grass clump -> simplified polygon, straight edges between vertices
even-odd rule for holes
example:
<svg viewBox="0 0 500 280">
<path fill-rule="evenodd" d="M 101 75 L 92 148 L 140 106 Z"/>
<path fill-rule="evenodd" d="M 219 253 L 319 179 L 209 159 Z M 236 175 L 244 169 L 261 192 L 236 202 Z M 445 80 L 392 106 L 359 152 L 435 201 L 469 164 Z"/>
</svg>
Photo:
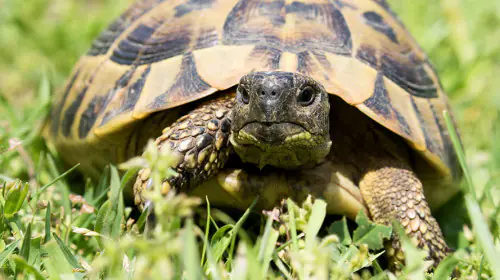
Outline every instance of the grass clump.
<svg viewBox="0 0 500 280">
<path fill-rule="evenodd" d="M 131 179 L 134 168 L 120 176 L 116 168 L 111 166 L 103 171 L 100 182 L 92 182 L 86 178 L 74 177 L 76 167 L 66 168 L 42 137 L 43 120 L 47 118 L 53 94 L 62 84 L 78 57 L 87 50 L 92 39 L 130 3 L 126 0 L 107 0 L 103 1 L 31 0 L 21 1 L 5 0 L 0 11 L 0 33 L 4 34 L 0 51 L 0 271 L 6 277 L 21 279 L 114 279 L 170 278 L 177 279 L 311 279 L 446 279 L 457 264 L 457 276 L 466 279 L 493 279 L 500 276 L 498 269 L 500 209 L 499 203 L 500 163 L 500 97 L 497 90 L 500 86 L 500 45 L 496 40 L 500 34 L 500 5 L 489 1 L 432 0 L 420 1 L 390 1 L 395 11 L 428 53 L 440 74 L 444 87 L 449 93 L 465 151 L 459 151 L 462 165 L 466 168 L 465 203 L 470 223 L 457 217 L 453 202 L 437 215 L 450 244 L 457 250 L 431 274 L 424 273 L 428 264 L 410 240 L 402 239 L 408 262 L 400 275 L 394 275 L 383 269 L 383 243 L 398 226 L 385 227 L 371 223 L 361 213 L 352 225 L 344 219 L 333 222 L 327 221 L 324 201 L 308 199 L 300 206 L 289 200 L 258 217 L 250 209 L 239 215 L 230 216 L 210 206 L 209 202 L 179 194 L 159 195 L 159 179 L 148 196 L 155 206 L 152 210 L 157 219 L 154 225 L 146 224 L 146 215 L 137 215 L 124 201 L 123 190 Z M 146 161 L 134 161 L 128 166 L 154 166 L 154 178 L 161 178 L 167 172 L 168 158 L 160 157 L 153 146 Z"/>
</svg>

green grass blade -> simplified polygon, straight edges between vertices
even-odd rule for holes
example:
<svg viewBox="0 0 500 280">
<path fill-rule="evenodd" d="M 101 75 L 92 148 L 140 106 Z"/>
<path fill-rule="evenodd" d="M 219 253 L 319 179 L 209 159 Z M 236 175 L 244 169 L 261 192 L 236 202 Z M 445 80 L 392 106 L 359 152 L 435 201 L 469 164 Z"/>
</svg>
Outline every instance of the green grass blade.
<svg viewBox="0 0 500 280">
<path fill-rule="evenodd" d="M 20 242 L 20 240 L 17 240 L 7 246 L 0 254 L 0 267 L 2 267 L 8 259 L 8 258 L 17 247 Z"/>
<path fill-rule="evenodd" d="M 45 236 L 44 243 L 46 243 L 50 241 L 51 237 L 51 206 L 50 201 L 47 205 L 45 219 Z"/>
<path fill-rule="evenodd" d="M 109 218 L 107 217 L 112 215 L 111 211 L 111 201 L 107 200 L 107 201 L 103 203 L 98 212 L 94 229 L 94 231 L 99 233 L 103 235 L 106 235 L 109 231 L 110 223 L 109 225 L 108 221 L 112 221 L 114 219 L 113 217 Z M 98 238 L 101 248 L 105 247 L 104 246 L 100 240 L 100 238 Z"/>
<path fill-rule="evenodd" d="M 42 102 L 43 104 L 48 103 L 50 103 L 51 99 L 51 84 L 47 73 L 47 69 L 42 70 L 42 76 L 37 93 L 39 98 Z"/>
<path fill-rule="evenodd" d="M 44 266 L 45 266 L 49 275 L 50 279 L 75 279 L 71 265 L 69 263 L 65 257 L 59 246 L 57 245 L 56 241 L 53 240 L 44 245 L 44 248 L 48 255 L 49 256 L 43 259 Z"/>
<path fill-rule="evenodd" d="M 124 208 L 123 199 L 123 195 L 120 194 L 119 199 L 115 200 L 109 200 L 104 203 L 99 210 L 97 216 L 96 224 L 94 230 L 99 233 L 103 235 L 114 239 L 118 237 L 121 233 L 121 226 L 124 218 L 123 216 Z M 100 236 L 98 240 L 101 247 L 104 245 L 102 241 Z"/>
<path fill-rule="evenodd" d="M 455 150 L 466 180 L 466 186 L 468 187 L 465 191 L 471 195 L 477 202 L 477 199 L 472 179 L 469 172 L 465 157 L 465 154 L 454 125 L 452 120 L 448 111 L 444 110 L 443 113 L 448 130 Z"/>
<path fill-rule="evenodd" d="M 272 215 L 268 215 L 264 229 L 264 232 L 261 239 L 258 253 L 258 257 L 259 261 L 263 261 L 266 248 L 271 232 L 273 219 Z"/>
<path fill-rule="evenodd" d="M 12 256 L 12 258 L 13 262 L 15 262 L 17 271 L 21 271 L 25 272 L 23 274 L 35 276 L 33 277 L 38 280 L 42 280 L 46 279 L 41 273 L 40 271 L 33 266 L 29 264 L 26 260 L 16 255 Z"/>
<path fill-rule="evenodd" d="M 3 108 L 7 114 L 8 117 L 11 123 L 15 124 L 18 123 L 19 120 L 18 115 L 16 111 L 6 98 L 3 93 L 0 93 L 0 108 Z"/>
<path fill-rule="evenodd" d="M 66 217 L 64 222 L 69 225 L 71 218 L 71 202 L 69 198 L 70 194 L 69 188 L 65 182 L 61 182 L 61 180 L 68 172 L 63 173 L 64 176 L 58 175 L 59 173 L 54 160 L 50 154 L 46 154 L 47 158 L 48 168 L 50 172 L 57 180 L 55 183 L 56 189 L 60 192 L 62 197 L 61 202 L 63 206 Z M 69 234 L 70 227 L 66 227 L 66 234 Z M 73 168 L 69 170 L 74 170 Z M 61 177 L 58 179 L 56 178 Z"/>
<path fill-rule="evenodd" d="M 477 241 L 483 250 L 491 267 L 493 274 L 496 278 L 500 277 L 500 260 L 498 254 L 495 249 L 496 248 L 490 231 L 482 213 L 476 197 L 472 181 L 466 162 L 464 153 L 457 134 L 450 116 L 447 111 L 443 111 L 443 115 L 455 149 L 457 153 L 458 158 L 466 179 L 468 188 L 466 191 L 465 200 L 466 207 L 472 224 L 473 226 Z"/>
<path fill-rule="evenodd" d="M 482 255 L 481 258 L 480 264 L 478 272 L 478 275 L 481 276 L 482 274 L 484 263 L 484 255 Z"/>
<path fill-rule="evenodd" d="M 92 205 L 96 206 L 100 205 L 105 198 L 108 192 L 109 188 L 109 181 L 110 167 L 108 164 L 104 169 L 102 174 L 101 175 L 100 179 L 95 192 L 94 199 L 89 203 Z"/>
<path fill-rule="evenodd" d="M 278 269 L 281 273 L 287 280 L 291 280 L 293 279 L 291 273 L 276 253 L 273 257 L 273 261 Z"/>
<path fill-rule="evenodd" d="M 24 236 L 21 231 L 17 224 L 18 223 L 13 222 L 9 222 L 9 225 L 11 229 L 11 232 L 14 238 L 19 239 Z"/>
<path fill-rule="evenodd" d="M 212 237 L 210 245 L 213 254 L 214 260 L 217 262 L 222 259 L 222 257 L 224 253 L 227 249 L 231 242 L 232 238 L 232 234 L 226 234 L 231 232 L 231 230 L 235 227 L 232 225 L 225 225 L 217 230 Z"/>
<path fill-rule="evenodd" d="M 76 258 L 71 251 L 58 236 L 54 233 L 53 236 L 56 241 L 69 264 L 74 268 L 81 268 L 81 267 Z"/>
<path fill-rule="evenodd" d="M 80 164 L 78 163 L 69 169 L 65 172 L 56 177 L 48 183 L 42 186 L 37 192 L 37 196 L 44 192 L 47 188 L 51 186 L 66 176 L 78 167 L 79 167 Z"/>
<path fill-rule="evenodd" d="M 273 229 L 270 225 L 268 229 L 266 223 L 266 228 L 267 234 L 265 233 L 261 241 L 258 259 L 261 263 L 261 273 L 262 279 L 265 279 L 268 273 L 268 272 L 275 248 L 279 236 L 279 232 Z M 272 220 L 272 217 L 267 218 Z"/>
<path fill-rule="evenodd" d="M 121 190 L 122 185 L 121 185 L 118 171 L 115 166 L 110 166 L 110 175 L 111 173 L 110 182 L 110 187 L 111 191 L 110 198 L 112 200 L 116 200 L 118 197 Z"/>
<path fill-rule="evenodd" d="M 316 199 L 312 207 L 311 217 L 309 218 L 306 230 L 305 241 L 306 247 L 312 247 L 320 230 L 326 216 L 326 206 L 327 206 L 326 202 L 320 199 Z"/>
<path fill-rule="evenodd" d="M 289 228 L 292 241 L 292 250 L 297 253 L 299 249 L 298 244 L 297 232 L 296 228 L 295 219 L 295 212 L 296 206 L 294 202 L 289 198 L 290 199 L 287 199 L 288 212 L 289 216 Z"/>
<path fill-rule="evenodd" d="M 485 221 L 480 208 L 476 201 L 469 195 L 466 195 L 465 198 L 466 205 L 472 225 L 473 225 L 476 238 L 478 242 L 483 250 L 492 270 L 494 277 L 500 277 L 500 259 L 495 249 L 496 248 L 493 242 L 493 238 Z"/>
<path fill-rule="evenodd" d="M 110 184 L 111 194 L 109 199 L 102 205 L 97 214 L 97 218 L 95 227 L 95 231 L 103 235 L 114 239 L 119 237 L 121 233 L 123 220 L 124 220 L 124 205 L 123 196 L 121 189 L 120 181 L 117 169 L 113 165 L 111 168 L 111 177 Z M 102 238 L 100 237 L 97 239 L 101 247 L 103 247 Z"/>
<path fill-rule="evenodd" d="M 230 250 L 229 248 L 228 266 L 228 270 L 231 270 L 233 257 L 234 249 L 237 236 L 240 229 L 258 200 L 258 198 L 256 198 L 238 221 L 232 230 L 231 241 Z"/>
<path fill-rule="evenodd" d="M 374 259 L 372 262 L 372 266 L 374 267 L 374 272 L 378 274 L 382 274 L 383 272 L 383 270 L 377 260 L 378 259 Z"/>
<path fill-rule="evenodd" d="M 40 269 L 41 267 L 41 258 L 42 252 L 41 250 L 42 236 L 36 236 L 38 237 L 31 238 L 30 243 L 31 243 L 30 248 L 30 253 L 28 261 L 28 264 L 33 265 L 35 268 Z"/>
<path fill-rule="evenodd" d="M 182 254 L 184 269 L 184 273 L 185 279 L 201 279 L 201 273 L 199 263 L 200 263 L 200 259 L 198 250 L 196 240 L 194 233 L 194 228 L 193 221 L 190 217 L 186 222 L 184 238 L 184 253 Z"/>
<path fill-rule="evenodd" d="M 439 265 L 436 269 L 435 271 L 432 279 L 435 280 L 448 279 L 451 275 L 454 269 L 458 263 L 458 259 L 454 256 L 452 255 L 448 255 L 445 259 L 441 261 Z"/>
<path fill-rule="evenodd" d="M 149 211 L 148 208 L 145 208 L 141 213 L 137 221 L 137 226 L 140 232 L 141 231 L 144 229 L 144 225 L 145 226 Z M 147 206 L 150 207 L 152 206 Z"/>
<path fill-rule="evenodd" d="M 205 198 L 207 209 L 207 218 L 206 222 L 205 229 L 204 241 L 202 251 L 202 257 L 200 263 L 201 266 L 204 266 L 205 254 L 208 244 L 210 228 L 210 222 L 211 218 L 210 209 L 210 203 L 207 196 Z"/>
<path fill-rule="evenodd" d="M 95 196 L 95 186 L 90 178 L 86 178 L 85 183 L 83 197 L 91 206 Z"/>
<path fill-rule="evenodd" d="M 204 242 L 204 246 L 202 246 L 206 249 L 204 252 L 206 255 L 206 263 L 203 264 L 206 276 L 208 276 L 210 280 L 211 279 L 216 280 L 222 280 L 220 268 L 215 260 L 214 255 L 211 249 L 211 247 L 208 240 L 208 236 L 205 236 L 203 242 Z"/>
<path fill-rule="evenodd" d="M 136 178 L 137 173 L 139 170 L 139 168 L 135 167 L 137 168 L 132 168 L 127 170 L 125 174 L 123 176 L 121 182 L 120 190 L 122 190 L 128 185 L 131 180 Z M 116 171 L 116 168 L 115 169 Z"/>
<path fill-rule="evenodd" d="M 24 235 L 23 243 L 21 248 L 20 255 L 22 257 L 26 260 L 29 260 L 30 251 L 31 241 L 31 233 L 32 223 L 30 222 Z"/>
</svg>

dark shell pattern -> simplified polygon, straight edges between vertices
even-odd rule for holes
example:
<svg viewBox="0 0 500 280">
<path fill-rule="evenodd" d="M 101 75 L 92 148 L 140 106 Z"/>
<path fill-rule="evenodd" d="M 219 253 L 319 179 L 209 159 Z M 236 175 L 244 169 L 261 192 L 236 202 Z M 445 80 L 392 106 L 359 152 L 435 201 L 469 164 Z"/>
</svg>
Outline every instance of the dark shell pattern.
<svg viewBox="0 0 500 280">
<path fill-rule="evenodd" d="M 320 81 L 330 93 L 339 96 L 347 102 L 357 107 L 368 116 L 407 140 L 409 144 L 444 174 L 456 176 L 456 158 L 441 112 L 448 108 L 448 100 L 431 65 L 422 50 L 389 8 L 385 0 L 143 0 L 133 5 L 95 40 L 90 50 L 77 64 L 70 79 L 54 107 L 50 132 L 55 141 L 85 144 L 100 135 L 105 135 L 154 112 L 179 106 L 236 85 L 242 76 L 252 71 L 270 70 L 299 72 Z"/>
</svg>

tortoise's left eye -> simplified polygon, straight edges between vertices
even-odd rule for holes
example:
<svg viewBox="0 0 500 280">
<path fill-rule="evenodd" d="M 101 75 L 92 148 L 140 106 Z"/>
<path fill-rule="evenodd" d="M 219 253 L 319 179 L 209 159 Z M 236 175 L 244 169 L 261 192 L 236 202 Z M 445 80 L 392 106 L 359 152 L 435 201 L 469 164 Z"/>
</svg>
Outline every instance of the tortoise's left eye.
<svg viewBox="0 0 500 280">
<path fill-rule="evenodd" d="M 249 102 L 249 96 L 248 92 L 244 87 L 240 85 L 237 90 L 239 97 L 239 98 L 244 104 L 248 104 Z"/>
<path fill-rule="evenodd" d="M 316 94 L 315 90 L 311 87 L 307 87 L 301 90 L 297 97 L 297 101 L 300 105 L 304 106 L 308 106 L 312 104 L 315 98 Z"/>
</svg>

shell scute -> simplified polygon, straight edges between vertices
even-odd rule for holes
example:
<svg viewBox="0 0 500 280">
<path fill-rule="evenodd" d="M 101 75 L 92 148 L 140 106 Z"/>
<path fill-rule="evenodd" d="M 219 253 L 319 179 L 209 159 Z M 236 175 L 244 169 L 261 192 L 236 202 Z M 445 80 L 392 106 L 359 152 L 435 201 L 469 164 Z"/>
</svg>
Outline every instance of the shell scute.
<svg viewBox="0 0 500 280">
<path fill-rule="evenodd" d="M 77 111 L 78 111 L 87 92 L 89 86 L 85 86 L 80 90 L 78 94 L 64 112 L 61 126 L 62 134 L 67 137 L 71 136 L 70 135 L 73 124 L 75 122 L 75 118 L 77 118 Z"/>
<path fill-rule="evenodd" d="M 183 54 L 189 47 L 191 30 L 186 27 L 176 28 L 176 31 L 160 33 L 158 29 L 163 26 L 167 26 L 163 20 L 149 25 L 141 24 L 134 29 L 126 38 L 122 40 L 114 51 L 110 59 L 116 63 L 128 65 L 138 65 L 149 64 Z"/>
<path fill-rule="evenodd" d="M 374 11 L 363 12 L 363 17 L 366 22 L 367 25 L 371 26 L 374 30 L 383 34 L 393 42 L 396 44 L 399 44 L 396 34 L 391 26 L 385 22 L 383 17 L 378 13 Z"/>
<path fill-rule="evenodd" d="M 180 71 L 177 75 L 175 83 L 166 91 L 157 96 L 152 103 L 148 104 L 147 107 L 152 110 L 157 110 L 162 108 L 165 104 L 174 103 L 179 99 L 190 100 L 189 94 L 198 95 L 202 95 L 204 92 L 215 91 L 212 87 L 203 80 L 198 74 L 195 62 L 191 53 L 187 53 L 183 55 Z"/>
<path fill-rule="evenodd" d="M 81 115 L 78 128 L 78 134 L 79 138 L 85 138 L 91 129 L 94 125 L 98 117 L 100 112 L 106 105 L 106 101 L 107 97 L 105 96 L 94 96 L 90 102 L 88 103 L 86 108 Z"/>
<path fill-rule="evenodd" d="M 387 122 L 391 122 L 399 126 L 398 128 L 408 136 L 406 137 L 411 137 L 411 130 L 408 123 L 401 113 L 393 107 L 386 88 L 383 75 L 379 73 L 376 79 L 374 92 L 372 96 L 364 102 L 364 105 L 371 109 L 375 112 L 377 116 L 383 118 Z"/>
<path fill-rule="evenodd" d="M 103 116 L 99 126 L 102 126 L 106 124 L 111 120 L 121 114 L 131 112 L 134 108 L 140 96 L 151 69 L 150 64 L 141 70 L 134 68 L 124 74 L 115 87 L 110 91 L 109 98 L 113 103 L 108 105 L 105 112 L 103 112 Z M 132 76 L 136 76 L 135 81 L 132 81 Z"/>
<path fill-rule="evenodd" d="M 207 9 L 212 7 L 212 5 L 217 1 L 211 0 L 190 0 L 185 3 L 182 3 L 174 7 L 175 12 L 174 17 L 181 17 L 192 12 L 193 11 Z"/>
<path fill-rule="evenodd" d="M 94 41 L 87 55 L 92 56 L 105 55 L 118 38 L 130 25 L 132 23 L 140 17 L 145 14 L 157 5 L 165 1 L 166 0 L 150 0 L 144 1 L 144 0 L 138 2 L 132 6 L 113 22 L 111 23 L 109 27 L 100 34 Z"/>
<path fill-rule="evenodd" d="M 317 3 L 305 3 L 297 1 L 288 4 L 283 1 L 258 2 L 249 0 L 240 0 L 229 14 L 223 28 L 223 45 L 247 45 L 268 46 L 283 51 L 297 53 L 312 49 L 343 55 L 349 55 L 352 51 L 352 44 L 350 30 L 342 13 L 336 6 L 329 2 Z M 314 32 L 309 31 L 314 27 Z"/>
</svg>

